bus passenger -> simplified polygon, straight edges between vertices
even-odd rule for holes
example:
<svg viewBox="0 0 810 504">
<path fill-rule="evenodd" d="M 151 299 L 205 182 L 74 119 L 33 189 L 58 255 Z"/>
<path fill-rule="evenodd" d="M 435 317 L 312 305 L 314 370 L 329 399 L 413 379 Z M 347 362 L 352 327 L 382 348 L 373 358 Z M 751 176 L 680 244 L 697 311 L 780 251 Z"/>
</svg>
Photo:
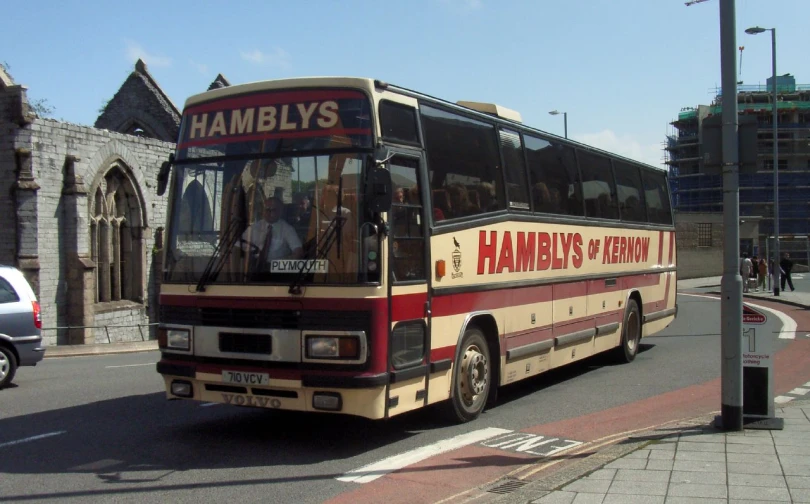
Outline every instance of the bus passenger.
<svg viewBox="0 0 810 504">
<path fill-rule="evenodd" d="M 452 217 L 461 217 L 478 213 L 478 209 L 475 208 L 470 201 L 467 188 L 461 182 L 457 182 L 447 186 L 448 200 Z"/>
</svg>

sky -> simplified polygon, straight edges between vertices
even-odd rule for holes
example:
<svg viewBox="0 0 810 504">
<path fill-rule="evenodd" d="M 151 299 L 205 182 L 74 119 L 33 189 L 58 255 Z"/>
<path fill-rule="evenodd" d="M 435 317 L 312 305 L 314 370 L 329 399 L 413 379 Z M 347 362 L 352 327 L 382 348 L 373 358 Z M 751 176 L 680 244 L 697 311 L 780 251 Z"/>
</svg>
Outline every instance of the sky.
<svg viewBox="0 0 810 504">
<path fill-rule="evenodd" d="M 549 110 L 567 111 L 569 138 L 663 168 L 665 136 L 674 130 L 669 124 L 683 107 L 710 103 L 720 82 L 719 0 L 708 0 L 687 7 L 684 0 L 317 0 L 286 2 L 276 0 L 220 2 L 200 0 L 119 2 L 29 0 L 4 11 L 6 21 L 0 33 L 0 58 L 16 82 L 27 87 L 29 100 L 44 100 L 53 110 L 51 118 L 92 126 L 103 104 L 115 94 L 141 57 L 151 74 L 180 110 L 188 97 L 204 91 L 220 72 L 233 84 L 302 76 L 350 76 L 375 78 L 451 101 L 465 100 L 495 103 L 521 112 L 524 124 L 563 136 L 563 115 L 551 116 Z M 797 84 L 810 83 L 810 68 L 802 68 L 810 38 L 806 25 L 810 12 L 810 0 L 736 0 L 736 22 L 739 76 L 745 84 L 763 84 L 771 74 L 771 34 L 745 35 L 744 29 L 753 25 L 777 29 L 777 72 L 794 74 Z"/>
</svg>

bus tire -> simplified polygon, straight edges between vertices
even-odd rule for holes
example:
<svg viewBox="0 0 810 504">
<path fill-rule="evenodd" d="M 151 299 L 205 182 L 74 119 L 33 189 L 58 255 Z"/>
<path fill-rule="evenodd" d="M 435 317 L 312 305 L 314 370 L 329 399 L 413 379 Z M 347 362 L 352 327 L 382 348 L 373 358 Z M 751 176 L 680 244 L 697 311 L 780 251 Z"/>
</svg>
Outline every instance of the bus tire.
<svg viewBox="0 0 810 504">
<path fill-rule="evenodd" d="M 488 344 L 482 331 L 473 325 L 466 329 L 462 339 L 459 353 L 454 366 L 454 373 L 453 388 L 447 408 L 447 414 L 453 420 L 462 423 L 476 419 L 482 412 L 488 401 L 492 385 L 492 369 Z"/>
<path fill-rule="evenodd" d="M 622 334 L 620 347 L 616 349 L 615 354 L 618 361 L 624 363 L 629 363 L 634 360 L 638 352 L 642 328 L 640 311 L 637 302 L 633 299 L 629 299 L 627 305 L 622 326 Z"/>
<path fill-rule="evenodd" d="M 17 367 L 17 361 L 14 353 L 10 348 L 0 345 L 0 390 L 10 384 L 14 378 Z"/>
</svg>

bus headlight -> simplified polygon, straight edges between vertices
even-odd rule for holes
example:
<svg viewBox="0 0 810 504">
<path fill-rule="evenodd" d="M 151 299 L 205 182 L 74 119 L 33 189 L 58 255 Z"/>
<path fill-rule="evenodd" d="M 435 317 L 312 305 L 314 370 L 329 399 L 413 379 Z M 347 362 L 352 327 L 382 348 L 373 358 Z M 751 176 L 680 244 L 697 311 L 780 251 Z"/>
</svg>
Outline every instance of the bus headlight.
<svg viewBox="0 0 810 504">
<path fill-rule="evenodd" d="M 190 331 L 186 329 L 179 329 L 171 328 L 166 330 L 166 334 L 167 348 L 179 350 L 190 350 Z"/>
<path fill-rule="evenodd" d="M 334 331 L 338 334 L 326 334 L 314 331 L 308 334 L 304 331 L 303 357 L 305 362 L 333 362 L 338 361 L 343 364 L 361 364 L 366 361 L 366 333 L 362 331 Z"/>
<path fill-rule="evenodd" d="M 359 356 L 360 342 L 358 337 L 354 336 L 308 336 L 306 340 L 306 357 L 313 359 L 341 359 L 356 360 Z"/>
</svg>

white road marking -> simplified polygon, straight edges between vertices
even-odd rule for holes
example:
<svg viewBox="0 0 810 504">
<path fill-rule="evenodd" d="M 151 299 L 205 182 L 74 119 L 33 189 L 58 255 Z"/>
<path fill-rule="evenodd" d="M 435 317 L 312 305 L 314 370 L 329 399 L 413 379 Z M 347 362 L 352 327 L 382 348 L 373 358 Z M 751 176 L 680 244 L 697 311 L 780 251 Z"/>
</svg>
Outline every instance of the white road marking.
<svg viewBox="0 0 810 504">
<path fill-rule="evenodd" d="M 123 365 L 105 366 L 105 369 L 121 368 L 132 367 L 153 366 L 156 364 L 153 362 L 151 363 L 135 364 Z"/>
<path fill-rule="evenodd" d="M 11 446 L 19 444 L 33 441 L 50 437 L 60 435 L 66 433 L 66 431 L 55 431 L 57 432 L 52 432 L 18 440 L 2 443 L 0 443 L 0 448 Z"/>
<path fill-rule="evenodd" d="M 407 466 L 437 455 L 483 441 L 492 437 L 513 431 L 505 429 L 490 427 L 463 434 L 425 446 L 417 448 L 401 454 L 393 456 L 348 472 L 336 479 L 343 482 L 366 483 L 373 481 L 387 474 Z"/>
<path fill-rule="evenodd" d="M 199 407 L 204 407 L 217 406 L 221 404 L 219 403 L 204 403 L 199 405 L 201 406 Z"/>
<path fill-rule="evenodd" d="M 784 404 L 794 400 L 794 397 L 782 396 L 776 396 L 773 401 L 777 404 Z"/>
<path fill-rule="evenodd" d="M 806 388 L 796 388 L 787 393 L 798 395 L 804 395 L 810 392 L 810 389 Z"/>
<path fill-rule="evenodd" d="M 783 324 L 778 337 L 781 339 L 795 339 L 797 324 L 795 320 L 783 313 L 776 310 L 745 301 L 743 302 L 752 307 L 772 314 L 778 318 Z M 678 295 L 705 298 L 720 301 L 717 297 L 693 294 L 680 293 Z"/>
</svg>

